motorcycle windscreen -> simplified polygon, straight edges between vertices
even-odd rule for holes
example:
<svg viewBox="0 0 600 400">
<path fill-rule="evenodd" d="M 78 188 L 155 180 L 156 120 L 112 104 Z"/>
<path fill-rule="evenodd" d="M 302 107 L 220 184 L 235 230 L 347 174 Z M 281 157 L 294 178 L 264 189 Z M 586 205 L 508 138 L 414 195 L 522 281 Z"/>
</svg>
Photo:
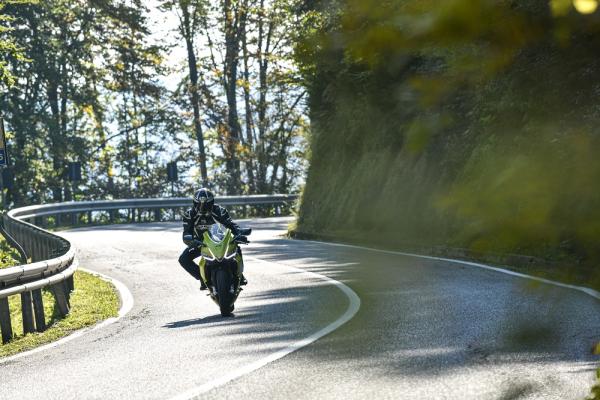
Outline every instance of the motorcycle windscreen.
<svg viewBox="0 0 600 400">
<path fill-rule="evenodd" d="M 209 239 L 205 241 L 203 248 L 203 255 L 206 255 L 207 260 L 220 260 L 229 254 L 229 250 L 232 236 L 230 230 L 224 228 L 221 224 L 215 223 L 210 228 L 204 235 Z"/>
<path fill-rule="evenodd" d="M 209 230 L 208 229 L 208 233 L 210 237 L 215 243 L 219 243 L 222 242 L 225 237 L 226 233 L 226 228 L 224 228 L 219 222 L 212 224 Z"/>
</svg>

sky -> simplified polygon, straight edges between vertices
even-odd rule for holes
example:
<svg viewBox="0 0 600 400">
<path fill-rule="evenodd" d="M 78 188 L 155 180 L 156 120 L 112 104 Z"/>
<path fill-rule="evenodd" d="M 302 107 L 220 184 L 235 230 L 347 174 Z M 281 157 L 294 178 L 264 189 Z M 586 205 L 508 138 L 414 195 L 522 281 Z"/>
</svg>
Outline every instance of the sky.
<svg viewBox="0 0 600 400">
<path fill-rule="evenodd" d="M 146 0 L 147 7 L 150 9 L 149 19 L 150 17 L 150 26 L 152 30 L 152 39 L 158 44 L 165 44 L 169 46 L 173 46 L 167 56 L 167 65 L 176 70 L 185 65 L 186 59 L 186 51 L 184 43 L 180 40 L 178 40 L 176 31 L 178 24 L 178 16 L 173 12 L 164 12 L 158 9 L 159 0 Z M 164 78 L 163 82 L 169 90 L 174 90 L 181 78 L 181 74 L 174 72 L 172 74 Z"/>
</svg>

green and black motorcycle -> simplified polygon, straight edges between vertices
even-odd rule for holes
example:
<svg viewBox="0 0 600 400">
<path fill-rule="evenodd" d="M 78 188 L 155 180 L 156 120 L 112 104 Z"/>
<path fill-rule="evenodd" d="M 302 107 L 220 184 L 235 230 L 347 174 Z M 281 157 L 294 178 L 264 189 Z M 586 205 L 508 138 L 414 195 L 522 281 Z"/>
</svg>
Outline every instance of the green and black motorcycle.
<svg viewBox="0 0 600 400">
<path fill-rule="evenodd" d="M 223 227 L 218 223 L 212 225 L 210 229 L 204 233 L 199 265 L 201 277 L 208 287 L 210 297 L 219 307 L 222 316 L 231 316 L 234 309 L 234 304 L 241 290 L 240 281 L 244 269 L 242 255 L 238 245 L 249 243 L 247 236 L 251 234 L 252 229 L 240 229 L 239 235 L 233 235 L 232 231 Z"/>
</svg>

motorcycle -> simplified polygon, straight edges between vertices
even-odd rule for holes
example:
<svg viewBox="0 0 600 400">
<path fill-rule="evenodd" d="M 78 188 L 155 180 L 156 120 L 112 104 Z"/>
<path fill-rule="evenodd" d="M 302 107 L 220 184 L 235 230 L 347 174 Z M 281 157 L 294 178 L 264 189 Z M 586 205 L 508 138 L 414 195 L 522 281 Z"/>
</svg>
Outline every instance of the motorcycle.
<svg viewBox="0 0 600 400">
<path fill-rule="evenodd" d="M 225 229 L 219 224 L 213 224 L 210 229 L 203 234 L 203 241 L 200 247 L 201 255 L 199 265 L 201 277 L 209 289 L 209 296 L 219 307 L 222 316 L 231 316 L 234 309 L 234 304 L 241 291 L 240 282 L 243 270 L 243 260 L 239 244 L 249 244 L 247 236 L 251 234 L 252 229 L 240 229 L 238 234 L 234 235 L 230 229 Z"/>
</svg>

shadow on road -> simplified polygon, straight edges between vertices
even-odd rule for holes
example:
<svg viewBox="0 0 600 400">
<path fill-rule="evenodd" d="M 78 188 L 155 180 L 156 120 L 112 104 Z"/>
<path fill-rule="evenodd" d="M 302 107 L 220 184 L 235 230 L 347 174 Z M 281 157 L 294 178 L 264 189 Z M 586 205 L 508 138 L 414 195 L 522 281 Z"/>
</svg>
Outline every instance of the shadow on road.
<svg viewBox="0 0 600 400">
<path fill-rule="evenodd" d="M 388 366 L 384 370 L 405 375 L 428 375 L 449 373 L 454 370 L 484 364 L 517 364 L 577 361 L 582 369 L 593 369 L 598 358 L 591 353 L 592 345 L 600 340 L 600 316 L 597 300 L 578 292 L 545 285 L 532 286 L 528 281 L 495 272 L 443 262 L 349 248 L 328 246 L 319 243 L 284 240 L 261 241 L 244 253 L 269 261 L 297 266 L 347 283 L 360 296 L 362 303 L 359 313 L 333 335 L 321 339 L 310 353 L 314 358 L 351 360 L 365 366 Z"/>
<path fill-rule="evenodd" d="M 169 322 L 162 327 L 174 329 L 179 328 L 183 328 L 196 325 L 217 324 L 226 324 L 234 319 L 231 317 L 224 317 L 219 314 L 219 315 L 210 316 L 210 317 L 190 319 L 178 321 Z"/>
<path fill-rule="evenodd" d="M 208 340 L 212 337 L 220 337 L 224 335 L 242 340 L 246 343 L 250 342 L 251 346 L 245 346 L 246 349 L 256 349 L 252 344 L 264 343 L 270 346 L 284 345 L 303 339 L 339 318 L 347 306 L 347 299 L 341 292 L 329 285 L 317 285 L 307 284 L 258 292 L 244 291 L 236 303 L 236 312 L 233 318 L 222 317 L 218 315 L 170 322 L 162 326 L 168 329 L 197 329 L 202 330 L 202 336 Z M 218 312 L 217 306 L 211 305 Z M 225 332 L 222 327 L 228 327 Z M 322 306 L 327 303 L 327 307 Z M 244 351 L 240 348 L 240 353 Z"/>
</svg>

